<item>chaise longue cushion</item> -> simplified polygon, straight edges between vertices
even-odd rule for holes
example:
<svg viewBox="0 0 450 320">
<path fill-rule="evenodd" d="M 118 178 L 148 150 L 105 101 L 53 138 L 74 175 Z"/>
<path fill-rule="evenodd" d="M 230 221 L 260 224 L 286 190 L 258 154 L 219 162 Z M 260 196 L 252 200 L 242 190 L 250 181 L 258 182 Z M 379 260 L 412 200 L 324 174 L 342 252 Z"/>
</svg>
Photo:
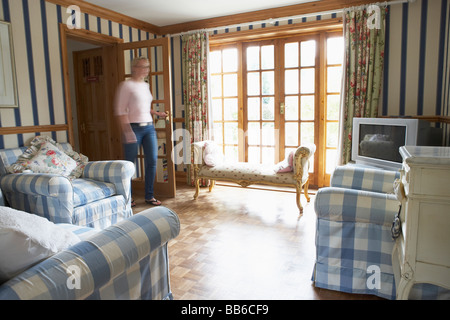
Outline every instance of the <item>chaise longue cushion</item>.
<svg viewBox="0 0 450 320">
<path fill-rule="evenodd" d="M 296 182 L 294 176 L 291 172 L 283 173 L 277 173 L 274 169 L 274 165 L 256 165 L 251 163 L 239 162 L 230 164 L 225 163 L 211 167 L 203 165 L 199 172 L 199 176 L 206 176 L 212 179 L 216 178 L 218 180 L 222 179 L 241 180 L 251 182 L 264 182 L 278 184 L 295 184 Z M 308 179 L 306 175 L 305 180 Z"/>
</svg>

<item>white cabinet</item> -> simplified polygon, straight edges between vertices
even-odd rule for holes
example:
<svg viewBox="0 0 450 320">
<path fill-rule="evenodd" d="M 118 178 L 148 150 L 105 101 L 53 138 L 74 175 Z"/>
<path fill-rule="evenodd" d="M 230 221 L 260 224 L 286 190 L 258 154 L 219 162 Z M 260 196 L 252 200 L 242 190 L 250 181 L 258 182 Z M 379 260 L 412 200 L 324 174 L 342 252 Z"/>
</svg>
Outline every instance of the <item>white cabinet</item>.
<svg viewBox="0 0 450 320">
<path fill-rule="evenodd" d="M 450 147 L 421 147 L 405 146 L 400 148 L 400 152 L 403 158 L 403 167 L 401 171 L 401 181 L 403 185 L 402 208 L 400 215 L 401 225 L 401 235 L 397 238 L 392 257 L 396 285 L 397 299 L 407 299 L 411 288 L 416 283 L 429 283 L 450 289 Z"/>
</svg>

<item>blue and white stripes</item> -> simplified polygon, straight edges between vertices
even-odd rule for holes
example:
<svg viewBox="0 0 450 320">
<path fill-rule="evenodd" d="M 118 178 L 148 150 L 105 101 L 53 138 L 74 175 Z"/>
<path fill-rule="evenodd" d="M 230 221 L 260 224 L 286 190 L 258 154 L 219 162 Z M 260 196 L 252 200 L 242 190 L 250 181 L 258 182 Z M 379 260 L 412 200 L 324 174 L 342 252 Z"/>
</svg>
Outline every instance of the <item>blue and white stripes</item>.
<svg viewBox="0 0 450 320">
<path fill-rule="evenodd" d="M 180 230 L 180 223 L 177 214 L 164 207 L 160 207 L 147 210 L 104 230 L 96 232 L 80 230 L 81 234 L 89 234 L 87 238 L 83 235 L 84 240 L 69 248 L 38 264 L 0 286 L 0 300 L 13 299 L 29 300 L 33 299 L 44 300 L 101 299 L 115 300 L 124 299 L 162 299 L 173 298 L 170 289 L 168 259 L 167 243 L 178 235 Z M 79 272 L 78 285 L 74 288 L 67 285 L 70 275 L 67 271 L 68 266 L 77 268 Z M 75 228 L 68 228 L 77 232 Z"/>
<path fill-rule="evenodd" d="M 448 115 L 448 93 L 449 89 L 448 76 L 444 70 L 448 70 L 449 56 L 448 48 L 449 34 L 449 0 L 418 0 L 414 2 L 389 6 L 389 13 L 386 19 L 386 30 L 385 69 L 383 89 L 382 115 L 396 116 L 427 115 Z M 444 93 L 447 93 L 447 100 L 444 102 Z"/>
<path fill-rule="evenodd" d="M 398 4 L 389 6 L 386 34 L 385 71 L 381 114 L 394 116 L 401 115 L 449 115 L 448 105 L 450 90 L 448 71 L 449 61 L 449 0 L 418 0 L 412 3 Z M 66 114 L 59 32 L 59 23 L 65 24 L 70 16 L 65 7 L 41 0 L 0 0 L 0 19 L 11 22 L 13 37 L 16 67 L 19 102 L 20 107 L 13 109 L 0 109 L 0 126 L 6 127 L 61 124 L 66 124 L 68 117 L 73 116 Z M 156 38 L 153 34 L 100 17 L 81 13 L 81 28 L 122 39 L 126 42 Z M 172 63 L 173 113 L 175 118 L 183 118 L 184 109 L 182 75 L 181 36 L 171 38 Z M 24 146 L 36 133 L 0 136 L 0 149 Z M 328 19 L 340 16 L 340 12 L 275 22 L 275 26 Z M 268 24 L 249 24 L 244 22 L 241 26 L 231 27 L 227 29 L 212 31 L 213 34 L 268 27 Z M 53 139 L 60 142 L 68 141 L 67 133 L 63 131 L 51 134 Z M 174 129 L 183 128 L 183 122 L 174 122 Z M 182 164 L 177 170 L 183 170 Z"/>
<path fill-rule="evenodd" d="M 362 168 L 347 165 L 337 168 L 331 179 L 331 187 L 321 188 L 317 193 L 315 201 L 315 211 L 317 216 L 316 229 L 316 260 L 313 275 L 314 286 L 328 289 L 351 293 L 372 294 L 388 299 L 396 299 L 396 290 L 391 257 L 395 242 L 391 232 L 392 223 L 400 208 L 400 204 L 395 195 L 386 193 L 389 185 L 393 185 L 395 179 L 399 177 L 398 173 L 381 170 Z M 416 284 L 411 291 L 409 299 L 448 299 L 449 291 L 434 285 L 424 284 Z M 377 284 L 371 281 L 372 274 L 377 277 Z"/>
<path fill-rule="evenodd" d="M 104 228 L 119 221 L 127 218 L 132 215 L 131 202 L 131 179 L 136 170 L 133 163 L 124 160 L 89 162 L 85 167 L 81 178 L 71 181 L 63 176 L 52 174 L 32 173 L 6 174 L 6 168 L 15 162 L 18 156 L 23 152 L 25 148 L 14 148 L 12 149 L 0 149 L 0 185 L 10 206 L 14 208 L 42 216 L 56 223 L 66 223 L 99 228 Z"/>
<path fill-rule="evenodd" d="M 59 27 L 60 23 L 66 23 L 71 14 L 66 12 L 67 8 L 42 0 L 0 0 L 0 19 L 11 23 L 12 34 L 15 57 L 19 103 L 20 108 L 10 109 L 0 109 L 0 126 L 4 127 L 67 124 L 67 118 L 73 116 L 66 113 Z M 143 40 L 154 38 L 153 34 L 109 20 L 83 13 L 81 17 L 81 28 L 88 30 L 123 39 L 125 42 Z M 36 133 L 21 134 L 0 136 L 0 149 L 7 148 L 12 148 L 25 145 Z M 59 142 L 69 141 L 66 131 L 51 133 L 52 138 Z"/>
</svg>

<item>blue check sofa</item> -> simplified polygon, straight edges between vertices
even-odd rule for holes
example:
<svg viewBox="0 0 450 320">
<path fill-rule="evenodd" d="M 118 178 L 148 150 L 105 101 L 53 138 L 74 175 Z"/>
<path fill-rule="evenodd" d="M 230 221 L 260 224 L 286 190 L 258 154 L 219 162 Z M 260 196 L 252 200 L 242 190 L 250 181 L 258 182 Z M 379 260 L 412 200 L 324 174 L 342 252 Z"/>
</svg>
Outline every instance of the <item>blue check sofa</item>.
<svg viewBox="0 0 450 320">
<path fill-rule="evenodd" d="M 180 224 L 177 214 L 165 207 L 159 207 L 146 210 L 107 228 L 103 230 L 78 226 L 71 224 L 57 224 L 74 232 L 82 241 L 42 261 L 4 283 L 0 285 L 0 300 L 151 300 L 173 299 L 169 278 L 168 242 L 179 234 Z M 80 270 L 77 274 L 69 270 Z M 70 277 L 79 276 L 75 281 Z"/>
<path fill-rule="evenodd" d="M 331 176 L 330 187 L 322 188 L 317 191 L 314 205 L 317 218 L 315 242 L 316 246 L 316 256 L 314 269 L 312 277 L 315 287 L 350 293 L 373 295 L 387 299 L 396 299 L 396 293 L 395 282 L 392 265 L 392 253 L 395 242 L 393 235 L 393 222 L 400 209 L 400 203 L 394 193 L 394 181 L 401 176 L 399 172 L 349 164 L 337 167 Z M 409 299 L 450 299 L 450 291 L 430 284 L 416 284 L 410 292 Z"/>
<path fill-rule="evenodd" d="M 55 223 L 66 223 L 103 229 L 132 215 L 131 202 L 131 179 L 135 172 L 135 165 L 128 161 L 117 160 L 111 161 L 92 161 L 87 163 L 81 177 L 73 180 L 57 174 L 31 173 L 8 173 L 7 168 L 16 162 L 19 157 L 28 147 L 0 149 L 0 187 L 3 191 L 4 197 L 8 205 L 15 209 L 33 213 L 46 218 Z M 59 144 L 66 150 L 72 150 L 71 144 L 66 143 Z"/>
</svg>

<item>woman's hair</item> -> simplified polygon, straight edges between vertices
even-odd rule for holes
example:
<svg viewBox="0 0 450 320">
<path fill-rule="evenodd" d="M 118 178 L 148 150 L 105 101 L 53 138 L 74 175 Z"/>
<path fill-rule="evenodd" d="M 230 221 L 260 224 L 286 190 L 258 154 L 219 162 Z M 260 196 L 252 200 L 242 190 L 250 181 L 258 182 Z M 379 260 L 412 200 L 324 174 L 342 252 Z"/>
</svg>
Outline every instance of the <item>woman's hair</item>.
<svg viewBox="0 0 450 320">
<path fill-rule="evenodd" d="M 139 57 L 137 57 L 133 59 L 131 63 L 131 67 L 135 67 L 139 62 L 143 60 L 147 62 L 149 62 L 149 59 L 145 57 L 141 56 Z"/>
</svg>

